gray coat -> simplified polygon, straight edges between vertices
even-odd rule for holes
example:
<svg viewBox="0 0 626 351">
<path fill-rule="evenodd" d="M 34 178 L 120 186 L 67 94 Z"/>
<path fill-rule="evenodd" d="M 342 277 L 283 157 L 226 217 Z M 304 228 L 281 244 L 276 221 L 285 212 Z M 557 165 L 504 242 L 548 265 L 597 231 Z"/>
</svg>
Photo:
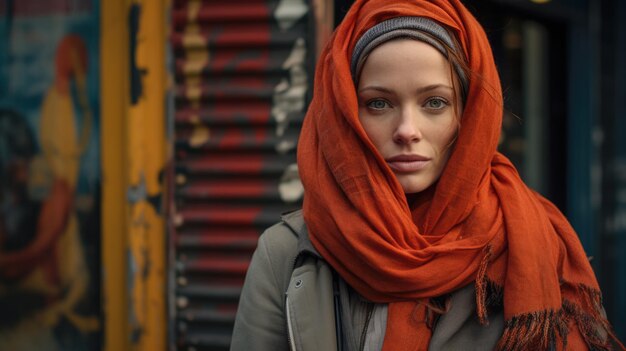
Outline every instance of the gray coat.
<svg viewBox="0 0 626 351">
<path fill-rule="evenodd" d="M 232 351 L 265 350 L 277 351 L 290 349 L 304 351 L 337 350 L 335 300 L 341 305 L 340 311 L 343 350 L 379 350 L 384 336 L 386 317 L 386 305 L 368 302 L 359 296 L 341 279 L 333 279 L 334 271 L 319 255 L 310 243 L 301 210 L 283 216 L 282 221 L 266 230 L 260 238 L 246 277 L 239 304 L 231 345 Z M 503 331 L 503 311 L 490 312 L 488 326 L 481 326 L 476 319 L 474 284 L 452 293 L 450 311 L 440 317 L 435 326 L 428 350 L 493 350 Z"/>
</svg>

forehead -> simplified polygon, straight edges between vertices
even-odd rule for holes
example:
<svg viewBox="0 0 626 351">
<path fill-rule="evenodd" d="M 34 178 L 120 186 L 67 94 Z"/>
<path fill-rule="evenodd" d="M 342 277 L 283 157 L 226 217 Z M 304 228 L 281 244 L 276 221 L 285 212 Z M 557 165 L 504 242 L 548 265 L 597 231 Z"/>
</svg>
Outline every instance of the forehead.
<svg viewBox="0 0 626 351">
<path fill-rule="evenodd" d="M 422 56 L 427 57 L 439 58 L 444 61 L 447 61 L 442 53 L 437 49 L 431 45 L 423 41 L 410 38 L 401 38 L 403 37 L 390 40 L 379 45 L 371 51 L 366 60 L 366 62 L 373 56 L 383 56 L 392 59 L 398 56 L 403 58 L 410 57 L 418 57 Z"/>
<path fill-rule="evenodd" d="M 439 76 L 449 82 L 450 74 L 450 64 L 443 54 L 438 50 L 429 44 L 418 40 L 402 38 L 398 38 L 384 43 L 372 50 L 366 59 L 359 77 L 359 81 L 374 77 L 377 79 L 394 79 L 417 76 L 423 78 L 435 78 Z"/>
</svg>

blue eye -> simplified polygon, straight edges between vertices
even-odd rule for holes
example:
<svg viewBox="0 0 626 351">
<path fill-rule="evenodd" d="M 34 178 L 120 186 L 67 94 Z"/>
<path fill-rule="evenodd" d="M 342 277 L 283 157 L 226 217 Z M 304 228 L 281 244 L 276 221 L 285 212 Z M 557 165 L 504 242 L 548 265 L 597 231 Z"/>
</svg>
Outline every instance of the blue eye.
<svg viewBox="0 0 626 351">
<path fill-rule="evenodd" d="M 373 109 L 377 110 L 381 110 L 386 108 L 390 106 L 389 105 L 386 101 L 378 99 L 374 99 L 376 100 L 372 100 L 367 103 L 367 107 Z"/>
<path fill-rule="evenodd" d="M 437 110 L 442 109 L 448 105 L 448 102 L 444 99 L 439 97 L 435 97 L 428 100 L 425 105 L 426 108 Z"/>
</svg>

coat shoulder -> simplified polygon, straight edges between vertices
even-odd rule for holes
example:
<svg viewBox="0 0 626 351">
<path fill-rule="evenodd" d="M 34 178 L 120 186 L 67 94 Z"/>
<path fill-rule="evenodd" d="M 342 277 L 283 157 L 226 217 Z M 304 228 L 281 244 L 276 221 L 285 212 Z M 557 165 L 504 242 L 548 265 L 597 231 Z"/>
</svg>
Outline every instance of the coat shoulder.
<svg viewBox="0 0 626 351">
<path fill-rule="evenodd" d="M 266 229 L 259 238 L 257 247 L 250 263 L 240 298 L 230 347 L 231 351 L 248 350 L 265 350 L 288 351 L 288 346 L 286 334 L 285 295 L 289 282 L 295 259 L 298 253 L 298 236 L 285 220 L 283 220 Z"/>
<path fill-rule="evenodd" d="M 283 216 L 282 220 L 268 228 L 260 236 L 257 248 L 258 254 L 265 256 L 268 262 L 270 274 L 276 279 L 276 283 L 284 290 L 286 289 L 293 267 L 295 259 L 298 254 L 298 243 L 301 232 L 295 226 L 301 221 L 303 225 L 302 216 L 292 212 Z"/>
<path fill-rule="evenodd" d="M 298 241 L 301 236 L 304 225 L 304 221 L 302 217 L 301 211 L 295 211 L 282 216 L 281 220 L 264 231 L 259 239 L 259 245 L 263 244 L 264 247 L 270 255 L 278 255 L 279 257 L 288 256 L 296 257 L 297 253 Z"/>
</svg>

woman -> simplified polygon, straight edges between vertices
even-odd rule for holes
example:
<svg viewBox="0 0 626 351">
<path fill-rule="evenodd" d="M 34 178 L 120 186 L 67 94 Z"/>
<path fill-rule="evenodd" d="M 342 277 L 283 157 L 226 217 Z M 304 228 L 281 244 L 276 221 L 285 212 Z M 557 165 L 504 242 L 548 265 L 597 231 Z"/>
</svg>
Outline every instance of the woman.
<svg viewBox="0 0 626 351">
<path fill-rule="evenodd" d="M 252 261 L 242 293 L 231 346 L 232 350 L 501 350 L 605 350 L 619 344 L 603 314 L 598 284 L 575 232 L 555 206 L 525 186 L 511 163 L 496 150 L 501 125 L 502 99 L 499 80 L 484 30 L 458 0 L 413 1 L 399 0 L 357 0 L 323 52 L 317 68 L 314 96 L 307 114 L 299 142 L 298 163 L 305 190 L 303 211 L 289 214 L 262 235 Z"/>
</svg>

